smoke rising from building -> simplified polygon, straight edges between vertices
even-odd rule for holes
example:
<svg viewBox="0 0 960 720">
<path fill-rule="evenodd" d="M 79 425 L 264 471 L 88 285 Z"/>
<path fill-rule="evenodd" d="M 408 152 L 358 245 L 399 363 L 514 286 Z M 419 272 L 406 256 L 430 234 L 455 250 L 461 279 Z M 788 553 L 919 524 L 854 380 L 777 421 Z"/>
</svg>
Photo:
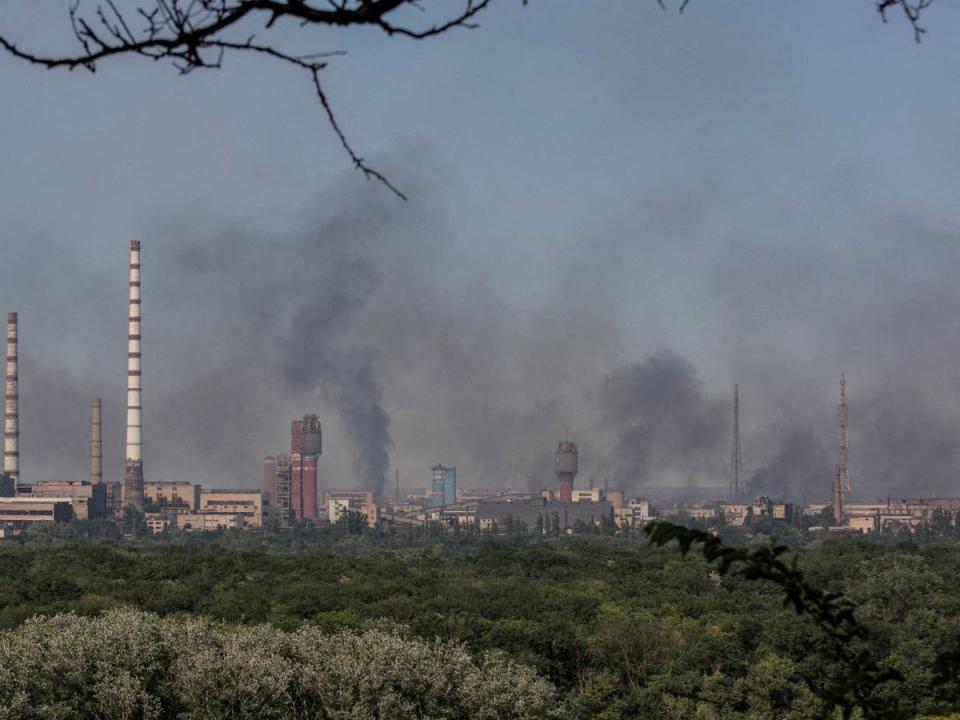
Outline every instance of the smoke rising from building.
<svg viewBox="0 0 960 720">
<path fill-rule="evenodd" d="M 389 452 L 392 442 L 389 431 L 390 420 L 382 405 L 383 391 L 376 370 L 377 352 L 370 347 L 343 347 L 343 336 L 356 314 L 368 300 L 376 285 L 376 272 L 371 262 L 365 258 L 345 257 L 324 265 L 312 298 L 298 309 L 291 324 L 288 338 L 281 346 L 283 375 L 291 390 L 298 393 L 321 392 L 323 399 L 334 406 L 353 450 L 356 479 L 362 487 L 373 489 L 378 496 L 382 493 L 389 469 Z M 326 232 L 336 233 L 328 226 L 317 231 L 320 237 Z"/>
</svg>

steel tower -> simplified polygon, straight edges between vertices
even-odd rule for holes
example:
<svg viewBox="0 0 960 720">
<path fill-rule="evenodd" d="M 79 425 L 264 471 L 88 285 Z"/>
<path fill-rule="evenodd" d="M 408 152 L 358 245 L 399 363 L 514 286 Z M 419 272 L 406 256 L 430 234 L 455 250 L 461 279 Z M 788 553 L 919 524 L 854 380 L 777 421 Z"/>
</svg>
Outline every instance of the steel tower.
<svg viewBox="0 0 960 720">
<path fill-rule="evenodd" d="M 731 502 L 740 502 L 742 498 L 742 459 L 740 437 L 739 414 L 739 384 L 734 384 L 733 411 L 733 433 L 732 442 L 731 465 L 730 498 Z"/>
<path fill-rule="evenodd" d="M 847 464 L 848 457 L 847 438 L 847 411 L 845 374 L 841 373 L 839 391 L 839 399 L 837 413 L 837 467 L 833 492 L 833 501 L 834 519 L 838 525 L 842 525 L 844 521 L 844 514 L 846 497 L 850 490 L 850 485 Z"/>
</svg>

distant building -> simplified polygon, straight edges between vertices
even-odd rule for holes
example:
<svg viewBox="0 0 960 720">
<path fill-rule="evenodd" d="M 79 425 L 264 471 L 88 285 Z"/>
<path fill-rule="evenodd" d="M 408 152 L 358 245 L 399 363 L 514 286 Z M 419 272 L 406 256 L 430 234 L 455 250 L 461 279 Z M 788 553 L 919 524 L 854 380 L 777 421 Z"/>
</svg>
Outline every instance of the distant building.
<svg viewBox="0 0 960 720">
<path fill-rule="evenodd" d="M 380 519 L 379 510 L 374 501 L 373 491 L 334 490 L 325 492 L 325 502 L 327 509 L 328 522 L 335 523 L 347 512 L 356 512 L 365 516 L 370 527 L 377 527 Z"/>
<path fill-rule="evenodd" d="M 291 460 L 289 455 L 278 455 L 265 458 L 263 465 L 263 478 L 264 490 L 267 495 L 273 514 L 281 527 L 290 527 L 294 521 L 293 484 Z"/>
<path fill-rule="evenodd" d="M 318 518 L 318 489 L 317 472 L 318 458 L 322 451 L 322 438 L 321 425 L 316 414 L 307 414 L 300 420 L 291 421 L 291 501 L 294 517 L 298 521 L 316 522 Z"/>
<path fill-rule="evenodd" d="M 624 491 L 611 489 L 604 491 L 603 499 L 611 503 L 616 508 L 623 507 L 625 506 Z"/>
<path fill-rule="evenodd" d="M 472 503 L 460 503 L 453 505 L 449 505 L 438 508 L 432 508 L 426 511 L 425 518 L 430 521 L 440 522 L 451 527 L 456 525 L 465 526 L 474 524 L 476 521 L 476 506 Z"/>
<path fill-rule="evenodd" d="M 540 523 L 546 525 L 555 521 L 559 523 L 561 528 L 571 528 L 578 523 L 593 524 L 598 525 L 611 515 L 612 506 L 608 502 L 602 501 L 597 503 L 581 502 L 575 503 L 551 502 L 541 497 L 478 501 L 476 513 L 476 521 L 481 529 L 490 529 L 496 527 L 503 527 L 510 522 L 520 523 L 532 529 Z"/>
<path fill-rule="evenodd" d="M 259 489 L 242 489 L 238 490 L 222 489 L 202 490 L 199 499 L 199 513 L 204 514 L 210 514 L 243 515 L 243 527 L 254 528 L 259 528 L 263 526 L 264 514 L 264 495 Z"/>
<path fill-rule="evenodd" d="M 430 498 L 430 507 L 440 507 L 446 505 L 451 505 L 457 503 L 456 471 L 456 467 L 447 467 L 441 464 L 431 467 L 432 475 L 432 488 Z"/>
<path fill-rule="evenodd" d="M 29 487 L 29 496 L 37 498 L 69 498 L 72 506 L 73 515 L 76 519 L 83 520 L 103 518 L 107 516 L 107 489 L 101 484 L 93 484 L 88 481 L 70 481 L 48 480 L 34 483 L 30 486 L 22 486 L 25 488 Z"/>
<path fill-rule="evenodd" d="M 744 525 L 751 514 L 752 510 L 752 505 L 744 503 L 721 503 L 720 510 L 724 519 L 728 524 L 738 526 Z"/>
<path fill-rule="evenodd" d="M 213 531 L 221 529 L 241 529 L 245 527 L 245 516 L 241 513 L 217 512 L 201 512 L 168 516 L 175 520 L 178 529 L 186 531 Z"/>
<path fill-rule="evenodd" d="M 591 502 L 595 503 L 601 501 L 601 492 L 600 488 L 590 488 L 586 489 L 571 489 L 571 502 Z"/>
<path fill-rule="evenodd" d="M 641 527 L 647 523 L 652 517 L 651 505 L 648 500 L 637 498 L 630 498 L 624 507 L 614 507 L 614 519 L 618 527 L 622 529 L 626 527 L 635 528 Z"/>
<path fill-rule="evenodd" d="M 457 489 L 457 502 L 462 503 L 490 499 L 508 496 L 530 496 L 529 491 L 513 488 L 508 488 L 504 489 Z"/>
<path fill-rule="evenodd" d="M 118 518 L 123 516 L 123 504 L 122 500 L 123 486 L 123 482 L 114 481 L 109 482 L 104 482 L 100 483 L 104 488 L 106 504 L 107 517 Z"/>
<path fill-rule="evenodd" d="M 865 534 L 868 534 L 878 529 L 878 519 L 875 517 L 865 516 L 863 517 L 853 518 L 849 521 L 848 526 Z"/>
<path fill-rule="evenodd" d="M 167 529 L 176 527 L 176 516 L 162 513 L 146 512 L 144 519 L 147 526 L 154 535 Z"/>
<path fill-rule="evenodd" d="M 296 522 L 316 522 L 318 518 L 318 478 L 317 473 L 318 459 L 322 451 L 322 436 L 320 423 L 316 415 L 309 414 L 291 422 L 291 453 L 264 457 L 262 469 L 262 489 L 266 496 L 266 501 L 281 527 L 289 527 Z"/>
<path fill-rule="evenodd" d="M 67 522 L 73 518 L 73 499 L 66 497 L 31 497 L 27 495 L 13 498 L 0 498 L 0 525 L 10 526 L 14 533 L 23 531 L 32 525 L 39 522 Z"/>
<path fill-rule="evenodd" d="M 789 503 L 774 501 L 765 496 L 759 496 L 754 502 L 752 506 L 752 515 L 755 517 L 768 516 L 777 519 L 788 520 L 792 519 L 794 512 L 793 504 Z"/>
<path fill-rule="evenodd" d="M 200 506 L 201 486 L 187 482 L 144 482 L 144 501 L 146 513 L 158 513 L 174 514 L 196 512 Z"/>
<path fill-rule="evenodd" d="M 794 504 L 780 501 L 775 501 L 765 496 L 759 496 L 751 503 L 720 503 L 720 510 L 726 522 L 733 525 L 744 525 L 750 518 L 768 517 L 788 521 L 794 517 Z"/>
</svg>

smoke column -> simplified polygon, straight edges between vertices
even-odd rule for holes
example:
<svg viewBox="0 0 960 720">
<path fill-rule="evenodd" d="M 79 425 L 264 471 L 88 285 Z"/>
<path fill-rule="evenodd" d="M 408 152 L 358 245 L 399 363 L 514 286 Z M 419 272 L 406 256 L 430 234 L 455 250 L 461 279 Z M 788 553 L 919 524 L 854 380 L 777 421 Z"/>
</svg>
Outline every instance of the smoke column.
<svg viewBox="0 0 960 720">
<path fill-rule="evenodd" d="M 142 512 L 143 506 L 142 422 L 141 418 L 142 404 L 140 284 L 140 242 L 135 240 L 130 243 L 128 342 L 126 457 L 124 483 L 124 505 Z"/>
<path fill-rule="evenodd" d="M 8 314 L 7 323 L 7 352 L 4 433 L 4 454 L 3 471 L 13 479 L 15 487 L 19 480 L 19 423 L 18 400 L 18 317 L 16 311 Z"/>
<path fill-rule="evenodd" d="M 704 394 L 694 366 L 681 356 L 669 351 L 660 351 L 643 362 L 630 365 L 609 373 L 603 381 L 600 396 L 607 427 L 617 433 L 615 480 L 620 487 L 633 488 L 650 484 L 671 485 L 675 479 L 686 483 L 720 477 L 718 460 L 722 455 L 726 412 L 722 402 L 710 398 Z"/>
</svg>

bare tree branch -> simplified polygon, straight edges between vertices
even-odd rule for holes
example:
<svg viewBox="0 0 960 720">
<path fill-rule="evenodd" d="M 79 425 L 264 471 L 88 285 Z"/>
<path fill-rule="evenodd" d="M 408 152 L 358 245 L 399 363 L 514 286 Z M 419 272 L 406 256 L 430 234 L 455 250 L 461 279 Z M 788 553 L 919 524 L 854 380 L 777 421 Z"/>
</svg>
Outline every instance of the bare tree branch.
<svg viewBox="0 0 960 720">
<path fill-rule="evenodd" d="M 80 1 L 76 0 L 67 10 L 72 29 L 81 51 L 75 55 L 51 56 L 24 50 L 7 37 L 0 35 L 0 47 L 16 58 L 50 69 L 85 69 L 95 73 L 99 62 L 118 56 L 137 55 L 156 61 L 169 60 L 181 75 L 200 69 L 221 68 L 225 52 L 244 52 L 261 54 L 297 67 L 309 73 L 315 91 L 328 122 L 354 165 L 367 178 L 379 181 L 403 200 L 407 199 L 383 174 L 372 167 L 355 151 L 338 123 L 333 109 L 322 87 L 319 73 L 328 66 L 324 59 L 345 53 L 336 51 L 300 55 L 289 52 L 274 44 L 257 42 L 255 36 L 235 37 L 243 21 L 262 16 L 265 30 L 271 30 L 280 19 L 297 20 L 300 26 L 368 26 L 377 28 L 389 35 L 399 35 L 419 40 L 436 36 L 458 27 L 475 29 L 474 18 L 491 4 L 492 0 L 465 0 L 458 11 L 448 14 L 425 25 L 412 25 L 403 19 L 394 21 L 393 16 L 406 7 L 422 9 L 416 0 L 327 0 L 321 4 L 304 0 L 154 0 L 137 5 L 135 13 L 122 11 L 114 0 L 105 0 L 86 16 L 80 12 Z"/>
<path fill-rule="evenodd" d="M 404 195 L 355 151 L 341 128 L 321 85 L 319 73 L 327 67 L 326 58 L 344 53 L 334 51 L 298 55 L 273 42 L 259 42 L 253 34 L 240 35 L 245 22 L 260 18 L 267 33 L 280 21 L 290 19 L 302 27 L 335 27 L 368 26 L 386 33 L 423 41 L 457 28 L 474 29 L 476 17 L 490 6 L 494 0 L 443 0 L 444 11 L 427 10 L 422 0 L 140 0 L 133 10 L 121 10 L 116 0 L 103 0 L 88 15 L 80 12 L 80 0 L 74 0 L 67 11 L 80 53 L 60 56 L 42 54 L 20 48 L 13 40 L 0 34 L 0 47 L 15 58 L 50 69 L 85 69 L 95 73 L 98 63 L 118 56 L 136 55 L 156 61 L 169 60 L 181 75 L 200 69 L 220 69 L 226 53 L 243 52 L 261 54 L 308 72 L 318 99 L 330 125 L 355 167 L 368 179 L 376 179 L 404 200 Z M 911 25 L 918 43 L 924 30 L 919 23 L 921 14 L 934 0 L 875 0 L 878 12 L 886 23 L 888 10 L 899 9 Z M 682 13 L 691 0 L 674 0 Z M 666 0 L 655 1 L 666 10 Z M 403 10 L 419 10 L 416 16 Z M 410 22 L 418 16 L 425 21 Z"/>
<path fill-rule="evenodd" d="M 877 0 L 876 5 L 878 11 L 884 23 L 887 23 L 887 11 L 891 9 L 899 9 L 912 27 L 914 31 L 915 42 L 919 43 L 926 30 L 919 24 L 921 13 L 932 5 L 933 0 Z"/>
</svg>

